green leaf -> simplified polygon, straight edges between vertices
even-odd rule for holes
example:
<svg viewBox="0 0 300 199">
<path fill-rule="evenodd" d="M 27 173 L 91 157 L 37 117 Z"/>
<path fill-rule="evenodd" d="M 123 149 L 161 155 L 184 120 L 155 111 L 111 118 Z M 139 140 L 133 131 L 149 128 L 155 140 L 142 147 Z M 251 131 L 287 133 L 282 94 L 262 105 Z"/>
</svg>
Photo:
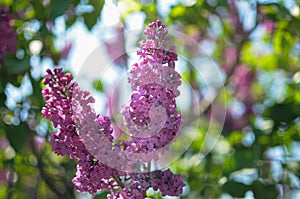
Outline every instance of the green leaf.
<svg viewBox="0 0 300 199">
<path fill-rule="evenodd" d="M 3 5 L 8 7 L 12 5 L 13 4 L 13 0 L 2 0 L 1 3 Z"/>
<path fill-rule="evenodd" d="M 267 13 L 266 16 L 266 18 L 272 21 L 278 21 L 277 16 L 277 14 L 273 13 Z"/>
<path fill-rule="evenodd" d="M 88 13 L 84 13 L 83 16 L 84 21 L 86 26 L 89 30 L 91 30 L 95 24 L 96 24 L 102 10 L 105 2 L 102 0 L 90 0 L 89 3 L 90 4 L 94 7 L 94 10 L 92 12 Z"/>
<path fill-rule="evenodd" d="M 94 90 L 95 89 L 98 91 L 103 92 L 104 86 L 103 88 L 103 83 L 99 80 L 95 80 L 93 83 Z"/>
<path fill-rule="evenodd" d="M 263 184 L 257 181 L 255 181 L 252 186 L 253 187 L 252 190 L 254 194 L 254 198 L 259 199 L 277 198 L 278 194 L 278 192 L 275 186 L 276 185 L 269 185 Z"/>
<path fill-rule="evenodd" d="M 14 125 L 7 126 L 6 124 L 5 128 L 6 136 L 9 141 L 11 146 L 13 147 L 15 151 L 19 153 L 22 149 L 27 139 L 28 134 L 27 129 L 24 124 L 22 124 L 18 126 L 12 126 Z"/>
<path fill-rule="evenodd" d="M 103 192 L 94 196 L 93 199 L 107 199 L 107 195 L 110 193 L 106 191 L 103 191 Z"/>
<path fill-rule="evenodd" d="M 51 0 L 50 7 L 51 11 L 50 9 L 50 19 L 53 20 L 59 16 L 63 15 L 66 11 L 70 4 L 70 0 Z"/>
<path fill-rule="evenodd" d="M 289 64 L 289 53 L 292 48 L 294 44 L 294 39 L 292 35 L 289 32 L 285 31 L 277 31 L 274 36 L 274 41 L 273 43 L 274 47 L 274 51 L 275 53 L 278 57 L 279 61 L 279 65 L 284 68 L 287 68 Z"/>
<path fill-rule="evenodd" d="M 5 88 L 7 83 L 7 78 L 3 77 L 2 76 L 1 74 L 0 85 L 0 94 L 4 93 Z"/>
<path fill-rule="evenodd" d="M 42 4 L 41 1 L 32 1 L 32 5 L 35 12 L 35 15 L 36 19 L 41 20 L 43 21 L 46 17 L 47 13 L 45 12 L 45 8 Z"/>
<path fill-rule="evenodd" d="M 41 107 L 44 102 L 44 97 L 43 99 L 42 94 L 41 81 L 37 81 L 32 78 L 30 74 L 30 79 L 32 86 L 33 90 L 33 94 L 31 98 L 33 105 L 38 106 L 36 107 Z M 40 112 L 40 109 L 37 109 L 38 112 Z"/>
<path fill-rule="evenodd" d="M 245 168 L 252 168 L 254 165 L 254 161 L 253 163 L 254 157 L 254 156 L 253 152 L 251 148 L 242 148 L 238 147 L 237 149 L 236 147 L 235 153 L 232 160 L 231 164 L 232 164 L 231 168 L 229 168 L 227 172 L 233 172 L 237 170 L 239 170 Z"/>
<path fill-rule="evenodd" d="M 272 70 L 276 69 L 278 64 L 277 65 L 278 57 L 273 55 L 273 54 L 269 55 L 263 56 L 258 56 L 256 60 L 257 63 L 256 66 L 261 68 L 265 70 Z"/>
<path fill-rule="evenodd" d="M 238 198 L 244 197 L 246 192 L 251 189 L 250 188 L 250 187 L 244 184 L 234 181 L 230 181 L 226 183 L 223 186 L 223 190 L 228 193 L 232 196 L 235 197 L 240 197 Z"/>
<path fill-rule="evenodd" d="M 66 23 L 67 27 L 71 27 L 77 20 L 77 16 L 75 14 L 73 17 L 66 21 Z"/>
<path fill-rule="evenodd" d="M 175 18 L 180 17 L 185 15 L 185 11 L 186 11 L 185 7 L 183 5 L 180 5 L 173 7 L 170 13 L 170 17 L 173 18 Z"/>
<path fill-rule="evenodd" d="M 6 56 L 4 59 L 4 63 L 7 75 L 13 75 L 23 73 L 30 68 L 29 62 L 30 60 L 30 56 L 26 54 L 22 60 L 17 59 L 15 56 Z"/>
<path fill-rule="evenodd" d="M 264 111 L 263 116 L 271 119 L 275 122 L 275 126 L 280 124 L 280 123 L 284 122 L 288 124 L 290 123 L 300 115 L 300 105 L 292 102 L 285 102 L 287 103 L 275 104 L 269 108 Z"/>
</svg>

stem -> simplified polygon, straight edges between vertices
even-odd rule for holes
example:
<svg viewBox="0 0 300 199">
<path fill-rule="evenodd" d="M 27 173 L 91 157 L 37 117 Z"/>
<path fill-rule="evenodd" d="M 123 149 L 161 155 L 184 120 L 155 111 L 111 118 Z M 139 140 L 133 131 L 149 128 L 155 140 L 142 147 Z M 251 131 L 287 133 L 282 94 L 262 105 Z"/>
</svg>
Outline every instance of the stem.
<svg viewBox="0 0 300 199">
<path fill-rule="evenodd" d="M 112 177 L 122 189 L 123 188 L 126 187 L 124 185 L 119 178 L 115 176 L 115 174 L 110 175 L 112 176 Z"/>
<path fill-rule="evenodd" d="M 11 199 L 13 196 L 13 189 L 12 191 L 13 187 L 13 183 L 14 184 L 13 180 L 14 168 L 14 159 L 13 159 L 11 160 L 10 161 L 10 166 L 8 180 L 8 188 L 7 186 L 8 191 L 7 195 L 7 199 Z"/>
</svg>

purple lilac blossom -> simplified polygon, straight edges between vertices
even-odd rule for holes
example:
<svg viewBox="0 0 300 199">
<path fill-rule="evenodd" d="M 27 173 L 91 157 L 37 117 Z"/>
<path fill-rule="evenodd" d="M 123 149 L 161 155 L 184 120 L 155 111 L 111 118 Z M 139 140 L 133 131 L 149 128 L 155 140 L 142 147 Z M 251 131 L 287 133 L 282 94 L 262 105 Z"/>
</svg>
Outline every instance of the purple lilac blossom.
<svg viewBox="0 0 300 199">
<path fill-rule="evenodd" d="M 167 35 L 168 31 L 165 26 L 161 21 L 154 21 L 144 30 L 147 40 L 140 42 L 141 50 L 136 51 L 140 58 L 139 62 L 134 64 L 129 71 L 131 76 L 128 79 L 133 91 L 129 105 L 125 106 L 122 111 L 125 125 L 129 128 L 130 135 L 134 138 L 129 141 L 122 142 L 126 147 L 134 144 L 138 151 L 153 151 L 164 147 L 173 142 L 180 130 L 180 125 L 182 121 L 181 115 L 177 112 L 175 99 L 179 94 L 178 87 L 181 83 L 181 75 L 174 70 L 175 66 L 175 62 L 178 58 L 174 46 L 167 47 L 167 44 L 170 39 Z M 153 108 L 158 107 L 157 110 Z"/>
<path fill-rule="evenodd" d="M 70 74 L 64 74 L 61 68 L 56 68 L 53 72 L 48 69 L 43 82 L 47 86 L 42 93 L 46 103 L 42 110 L 43 116 L 51 121 L 57 130 L 51 137 L 52 150 L 59 155 L 67 155 L 72 159 L 78 159 L 77 171 L 73 182 L 77 190 L 81 192 L 88 192 L 92 194 L 105 190 L 109 192 L 108 199 L 140 199 L 144 198 L 147 190 L 151 187 L 161 191 L 162 195 L 179 196 L 182 192 L 184 185 L 180 176 L 173 174 L 170 170 L 162 171 L 150 171 L 149 163 L 158 156 L 153 151 L 166 146 L 173 141 L 179 132 L 181 121 L 181 115 L 177 112 L 175 97 L 179 95 L 177 88 L 180 84 L 180 75 L 174 71 L 170 73 L 166 72 L 174 69 L 177 58 L 174 47 L 170 51 L 166 50 L 167 32 L 166 28 L 159 20 L 150 24 L 145 31 L 148 41 L 141 43 L 142 49 L 146 52 L 143 46 L 148 46 L 152 48 L 147 55 L 141 55 L 141 63 L 159 66 L 164 69 L 155 72 L 162 77 L 169 78 L 168 74 L 174 74 L 174 81 L 177 86 L 169 88 L 158 82 L 149 83 L 137 86 L 133 92 L 130 104 L 125 107 L 128 125 L 147 127 L 149 123 L 154 122 L 156 126 L 161 126 L 155 134 L 140 138 L 136 136 L 134 129 L 129 141 L 124 141 L 120 144 L 115 143 L 113 130 L 109 117 L 97 115 L 92 106 L 95 101 L 88 91 L 81 90 Z M 162 49 L 153 50 L 157 46 Z M 134 78 L 128 81 L 136 82 Z M 132 154 L 139 155 L 132 158 Z M 137 63 L 136 67 L 141 66 Z"/>
<path fill-rule="evenodd" d="M 82 114 L 83 117 L 86 112 L 74 112 L 74 106 L 72 105 L 79 104 L 85 107 L 90 103 L 94 102 L 94 100 L 89 94 L 89 92 L 81 90 L 70 74 L 64 74 L 61 68 L 56 68 L 53 73 L 51 70 L 47 70 L 47 73 L 44 77 L 44 84 L 49 86 L 43 89 L 43 96 L 46 100 L 46 103 L 42 110 L 42 113 L 45 118 L 49 119 L 58 130 L 51 137 L 51 145 L 54 152 L 59 155 L 67 155 L 72 159 L 79 159 L 76 175 L 73 181 L 78 191 L 85 191 L 93 194 L 104 189 L 108 190 L 112 190 L 114 180 L 112 180 L 110 175 L 113 171 L 111 168 L 103 164 L 93 157 L 86 148 L 79 134 L 80 131 L 87 130 L 91 131 L 89 124 L 82 124 L 82 122 L 80 127 L 75 120 L 79 116 L 75 114 Z M 110 122 L 107 117 L 95 116 L 94 120 L 99 124 L 99 129 L 108 139 L 112 141 Z M 117 176 L 119 172 L 115 172 Z M 94 181 L 96 177 L 98 181 Z"/>
</svg>

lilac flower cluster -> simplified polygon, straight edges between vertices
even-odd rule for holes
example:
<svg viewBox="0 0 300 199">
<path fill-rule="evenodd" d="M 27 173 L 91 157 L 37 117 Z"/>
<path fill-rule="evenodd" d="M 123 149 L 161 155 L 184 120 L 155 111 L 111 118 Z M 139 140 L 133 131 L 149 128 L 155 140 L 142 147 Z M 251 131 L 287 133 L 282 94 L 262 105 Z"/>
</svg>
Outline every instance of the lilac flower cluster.
<svg viewBox="0 0 300 199">
<path fill-rule="evenodd" d="M 42 110 L 42 113 L 45 118 L 49 119 L 58 130 L 51 137 L 51 145 L 54 152 L 59 155 L 67 155 L 72 159 L 79 159 L 76 176 L 73 181 L 78 191 L 87 191 L 91 193 L 95 193 L 104 189 L 112 190 L 114 185 L 110 174 L 114 172 L 111 168 L 101 163 L 92 156 L 85 146 L 79 134 L 80 131 L 85 130 L 88 126 L 79 127 L 75 121 L 76 117 L 73 104 L 79 103 L 83 106 L 88 106 L 89 103 L 93 103 L 94 99 L 90 96 L 88 92 L 80 89 L 75 81 L 74 82 L 71 74 L 64 74 L 61 68 L 57 68 L 52 71 L 47 69 L 47 73 L 44 77 L 44 84 L 49 87 L 43 89 L 42 94 L 46 101 L 46 103 Z M 103 134 L 112 140 L 110 122 L 108 118 L 99 115 L 94 118 L 102 129 Z M 85 112 L 81 112 L 82 116 Z"/>
<path fill-rule="evenodd" d="M 125 199 L 129 198 L 140 199 L 144 199 L 144 195 L 145 191 L 151 187 L 152 187 L 154 191 L 160 190 L 162 196 L 178 196 L 183 193 L 182 192 L 182 188 L 186 185 L 182 182 L 180 174 L 174 174 L 168 169 L 164 171 L 158 170 L 146 173 L 132 174 L 131 178 L 131 185 L 119 191 L 114 195 L 114 194 L 109 195 L 109 199 L 123 198 Z"/>
<path fill-rule="evenodd" d="M 138 151 L 153 151 L 164 147 L 171 143 L 179 132 L 181 121 L 181 115 L 177 112 L 175 99 L 179 94 L 178 87 L 181 83 L 181 75 L 174 70 L 175 66 L 175 61 L 178 60 L 174 45 L 167 48 L 167 43 L 170 38 L 167 36 L 168 31 L 163 23 L 160 20 L 153 22 L 145 29 L 144 33 L 147 37 L 147 41 L 141 41 L 140 44 L 141 49 L 137 53 L 140 57 L 140 61 L 134 64 L 130 71 L 129 83 L 130 83 L 133 91 L 129 105 L 124 107 L 122 112 L 125 123 L 129 130 L 133 139 L 129 141 L 125 142 L 125 146 L 131 146 L 127 143 L 129 142 L 138 148 Z"/>
<path fill-rule="evenodd" d="M 144 33 L 148 39 L 145 41 L 141 41 L 140 44 L 141 50 L 138 50 L 137 54 L 140 56 L 140 62 L 133 65 L 129 72 L 131 75 L 128 80 L 131 85 L 132 90 L 136 90 L 140 86 L 150 83 L 154 83 L 163 85 L 173 92 L 175 96 L 179 95 L 178 87 L 181 83 L 181 75 L 174 70 L 175 66 L 175 62 L 178 58 L 178 57 L 175 51 L 175 46 L 171 45 L 167 50 L 167 44 L 169 39 L 171 39 L 167 36 L 168 32 L 165 26 L 160 20 L 153 22 L 145 29 Z"/>
<path fill-rule="evenodd" d="M 0 63 L 2 63 L 4 57 L 11 53 L 15 53 L 17 48 L 17 38 L 15 30 L 11 27 L 12 19 L 9 13 L 9 9 L 5 7 L 1 8 L 0 6 Z"/>
<path fill-rule="evenodd" d="M 124 107 L 123 114 L 130 133 L 130 140 L 120 142 L 115 140 L 109 118 L 97 114 L 91 106 L 95 101 L 88 91 L 81 90 L 70 74 L 64 74 L 61 68 L 57 68 L 52 71 L 48 69 L 43 82 L 47 87 L 43 89 L 42 93 L 46 103 L 42 110 L 43 116 L 51 121 L 57 130 L 51 137 L 52 150 L 59 155 L 67 155 L 72 159 L 78 159 L 77 172 L 73 181 L 78 191 L 94 194 L 106 190 L 110 193 L 107 198 L 114 199 L 122 198 L 129 199 L 145 198 L 147 190 L 151 187 L 155 190 L 160 190 L 163 195 L 177 196 L 181 194 L 184 186 L 180 176 L 174 174 L 169 170 L 150 171 L 151 167 L 151 160 L 159 157 L 155 152 L 159 149 L 165 147 L 172 142 L 179 132 L 182 119 L 176 108 L 175 97 L 179 95 L 177 88 L 180 83 L 180 75 L 174 71 L 174 61 L 178 58 L 173 46 L 170 51 L 166 50 L 167 32 L 165 27 L 159 20 L 150 24 L 145 31 L 148 41 L 141 43 L 142 50 L 137 53 L 141 56 L 141 62 L 136 64 L 133 70 L 142 72 L 144 68 L 156 74 L 157 82 L 148 83 L 140 85 L 135 84 L 129 105 Z M 139 72 L 135 72 L 129 81 L 133 83 L 142 80 Z M 159 46 L 159 50 L 152 50 Z M 141 54 L 148 51 L 147 55 Z M 169 74 L 173 74 L 171 80 Z"/>
</svg>

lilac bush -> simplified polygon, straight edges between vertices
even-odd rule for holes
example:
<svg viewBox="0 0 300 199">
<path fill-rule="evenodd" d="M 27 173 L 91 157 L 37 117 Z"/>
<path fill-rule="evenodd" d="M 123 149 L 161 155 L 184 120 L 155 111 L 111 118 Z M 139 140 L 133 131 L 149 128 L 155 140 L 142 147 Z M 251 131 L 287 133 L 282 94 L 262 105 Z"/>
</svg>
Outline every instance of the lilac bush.
<svg viewBox="0 0 300 199">
<path fill-rule="evenodd" d="M 168 46 L 168 31 L 163 23 L 159 20 L 150 24 L 144 31 L 147 40 L 139 42 L 141 49 L 137 53 L 140 57 L 139 62 L 133 65 L 129 72 L 131 75 L 128 80 L 132 88 L 132 94 L 129 104 L 123 107 L 122 113 L 127 130 L 123 132 L 130 139 L 120 140 L 114 138 L 113 129 L 109 118 L 96 113 L 92 106 L 95 101 L 89 92 L 81 89 L 71 75 L 63 72 L 61 68 L 57 68 L 52 71 L 48 69 L 43 82 L 47 87 L 42 90 L 46 103 L 42 110 L 43 116 L 52 122 L 57 131 L 52 134 L 51 140 L 52 150 L 59 155 L 66 155 L 73 159 L 78 160 L 76 176 L 73 181 L 78 191 L 94 194 L 105 190 L 109 192 L 108 198 L 112 199 L 121 198 L 144 198 L 148 189 L 159 190 L 163 196 L 179 196 L 183 191 L 184 184 L 179 174 L 174 174 L 169 170 L 152 170 L 152 160 L 159 160 L 161 154 L 176 138 L 180 132 L 182 118 L 176 108 L 176 98 L 179 94 L 178 87 L 181 83 L 181 76 L 175 70 L 175 63 L 177 56 L 174 46 Z"/>
</svg>

